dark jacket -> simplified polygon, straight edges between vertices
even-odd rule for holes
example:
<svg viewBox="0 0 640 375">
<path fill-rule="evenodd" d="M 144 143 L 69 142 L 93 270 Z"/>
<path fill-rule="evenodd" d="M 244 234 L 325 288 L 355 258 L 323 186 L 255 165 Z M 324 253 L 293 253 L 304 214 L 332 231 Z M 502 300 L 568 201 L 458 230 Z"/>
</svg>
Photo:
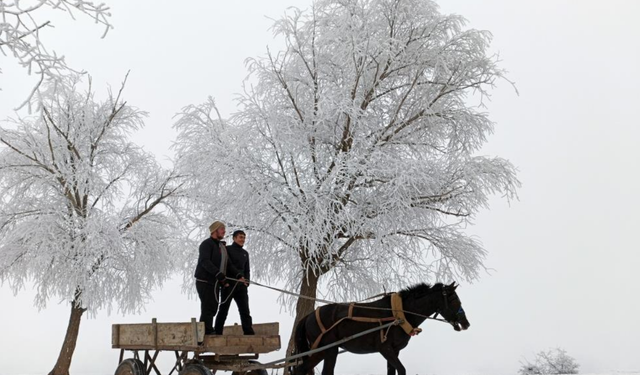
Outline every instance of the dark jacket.
<svg viewBox="0 0 640 375">
<path fill-rule="evenodd" d="M 244 274 L 245 278 L 250 280 L 250 268 L 249 253 L 241 246 L 234 242 L 233 244 L 227 247 L 228 253 L 234 267 Z"/>
<path fill-rule="evenodd" d="M 199 256 L 198 261 L 194 275 L 196 279 L 203 280 L 214 284 L 217 280 L 224 280 L 225 274 L 220 273 L 220 268 L 222 257 L 220 247 L 220 241 L 209 237 L 200 244 L 199 249 Z M 233 262 L 228 259 L 227 264 L 226 275 L 237 279 L 244 277 L 243 273 L 233 266 Z"/>
</svg>

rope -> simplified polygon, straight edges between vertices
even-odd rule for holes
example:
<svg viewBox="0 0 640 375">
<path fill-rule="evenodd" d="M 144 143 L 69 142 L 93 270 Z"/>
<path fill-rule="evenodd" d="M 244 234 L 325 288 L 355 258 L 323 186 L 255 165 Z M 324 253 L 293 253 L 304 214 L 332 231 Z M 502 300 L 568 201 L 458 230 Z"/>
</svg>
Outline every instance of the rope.
<svg viewBox="0 0 640 375">
<path fill-rule="evenodd" d="M 403 320 L 397 319 L 394 321 L 366 330 L 324 346 L 301 353 L 283 358 L 263 364 L 250 365 L 246 367 L 245 371 L 249 371 L 269 368 L 284 362 L 292 365 L 291 361 L 320 352 L 325 350 L 342 344 L 346 342 L 371 333 L 387 329 L 387 335 L 390 328 L 401 324 Z M 351 303 L 338 302 L 305 296 L 293 292 L 267 285 L 255 281 L 245 280 L 250 284 L 269 289 L 301 298 L 329 304 L 348 305 Z M 435 318 L 421 314 L 403 310 L 404 314 L 410 314 L 428 319 L 450 323 L 443 319 Z M 365 306 L 357 306 L 358 308 L 375 310 L 394 311 L 390 308 L 384 308 Z M 386 295 L 386 292 L 363 300 L 364 301 Z M 240 280 L 229 277 L 226 279 L 239 282 Z"/>
<path fill-rule="evenodd" d="M 348 306 L 351 303 L 345 302 L 338 302 L 317 298 L 306 296 L 296 293 L 282 289 L 267 285 L 254 281 L 247 280 L 250 284 L 259 286 L 265 288 L 269 289 L 301 298 L 327 304 L 335 304 Z M 404 314 L 409 314 L 427 319 L 439 321 L 444 322 L 450 324 L 449 322 L 443 319 L 433 317 L 409 311 L 403 310 Z M 357 305 L 357 308 L 373 310 L 392 311 L 394 310 L 390 308 Z M 364 301 L 386 295 L 388 293 L 382 293 L 365 299 L 361 301 Z M 228 280 L 239 281 L 239 280 L 233 278 L 227 277 Z"/>
<path fill-rule="evenodd" d="M 238 284 L 237 282 L 234 285 L 229 296 L 223 301 L 221 303 L 218 297 L 218 292 L 222 293 L 220 292 L 223 290 L 221 289 L 225 287 L 221 285 L 220 289 L 218 291 L 218 286 L 219 282 L 217 279 L 216 282 L 212 285 L 214 285 L 214 298 L 216 302 L 219 306 L 226 303 L 229 299 L 233 297 L 233 293 Z M 212 284 L 205 280 L 196 279 L 196 282 L 203 282 L 208 284 Z M 235 279 L 230 278 L 226 278 L 234 281 L 240 281 Z"/>
<path fill-rule="evenodd" d="M 400 324 L 400 320 L 395 320 L 395 321 L 387 323 L 378 327 L 372 328 L 362 332 L 349 336 L 337 341 L 327 345 L 302 353 L 279 359 L 274 361 L 259 365 L 248 366 L 244 371 L 248 371 L 260 369 L 264 369 L 282 362 L 289 362 L 303 357 L 312 355 L 330 348 L 343 344 L 343 343 L 351 340 L 365 335 L 371 333 L 396 325 Z"/>
<path fill-rule="evenodd" d="M 217 297 L 217 293 L 215 293 L 216 297 L 216 301 L 218 302 L 219 306 L 224 304 L 232 298 L 233 298 L 233 294 L 238 284 L 238 282 L 236 282 L 233 287 L 231 291 L 225 300 L 221 302 L 219 302 Z M 223 288 L 225 288 L 223 285 L 220 289 L 220 293 L 222 293 Z M 215 282 L 218 283 L 218 281 Z"/>
</svg>

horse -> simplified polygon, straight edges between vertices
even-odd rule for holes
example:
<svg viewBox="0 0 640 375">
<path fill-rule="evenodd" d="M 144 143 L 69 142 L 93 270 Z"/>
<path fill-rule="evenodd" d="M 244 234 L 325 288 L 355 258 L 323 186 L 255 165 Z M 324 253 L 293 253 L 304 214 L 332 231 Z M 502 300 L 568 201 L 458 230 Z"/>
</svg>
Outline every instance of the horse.
<svg viewBox="0 0 640 375">
<path fill-rule="evenodd" d="M 470 325 L 456 292 L 457 286 L 455 282 L 449 285 L 438 283 L 432 286 L 425 283 L 417 284 L 402 290 L 398 294 L 400 298 L 393 297 L 402 301 L 403 319 L 406 323 L 402 326 L 396 325 L 352 339 L 341 344 L 303 358 L 302 363 L 293 368 L 293 375 L 312 375 L 316 366 L 324 360 L 322 375 L 333 375 L 340 347 L 352 353 L 363 354 L 379 352 L 387 361 L 387 375 L 406 375 L 406 371 L 398 357 L 400 350 L 406 347 L 412 335 L 420 331 L 417 327 L 432 315 L 441 315 L 456 331 L 467 330 Z M 298 322 L 295 333 L 295 353 L 303 353 L 317 347 L 322 347 L 372 328 L 379 327 L 384 323 L 398 319 L 398 315 L 392 313 L 392 295 L 386 295 L 380 299 L 369 303 L 339 304 L 330 304 L 319 307 L 315 312 L 304 317 Z"/>
</svg>

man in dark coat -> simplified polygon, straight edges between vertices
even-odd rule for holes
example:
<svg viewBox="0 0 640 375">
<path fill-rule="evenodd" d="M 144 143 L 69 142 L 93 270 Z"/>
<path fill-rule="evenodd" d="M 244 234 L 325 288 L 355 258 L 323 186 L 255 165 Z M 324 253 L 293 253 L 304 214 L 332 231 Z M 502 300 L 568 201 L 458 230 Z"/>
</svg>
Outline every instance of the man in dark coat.
<svg viewBox="0 0 640 375">
<path fill-rule="evenodd" d="M 226 232 L 225 225 L 219 221 L 215 221 L 209 228 L 211 233 L 210 237 L 203 241 L 199 248 L 199 257 L 195 272 L 196 287 L 201 303 L 201 312 L 200 321 L 205 323 L 205 334 L 214 334 L 213 320 L 218 308 L 218 302 L 217 297 L 220 289 L 225 289 L 229 287 L 229 282 L 226 278 L 227 275 L 245 282 L 243 273 L 236 268 L 230 260 L 224 241 L 221 241 Z"/>
<path fill-rule="evenodd" d="M 215 322 L 215 334 L 223 334 L 224 325 L 230 306 L 232 298 L 235 301 L 238 308 L 243 331 L 244 335 L 255 335 L 254 331 L 252 327 L 252 319 L 250 315 L 248 293 L 248 285 L 241 283 L 237 283 L 237 285 L 232 284 L 230 287 L 222 289 L 220 299 L 222 303 Z M 239 230 L 233 233 L 233 244 L 227 247 L 229 256 L 234 266 L 243 273 L 246 278 L 250 280 L 250 265 L 248 252 L 243 247 L 246 239 L 246 235 L 243 231 Z"/>
</svg>

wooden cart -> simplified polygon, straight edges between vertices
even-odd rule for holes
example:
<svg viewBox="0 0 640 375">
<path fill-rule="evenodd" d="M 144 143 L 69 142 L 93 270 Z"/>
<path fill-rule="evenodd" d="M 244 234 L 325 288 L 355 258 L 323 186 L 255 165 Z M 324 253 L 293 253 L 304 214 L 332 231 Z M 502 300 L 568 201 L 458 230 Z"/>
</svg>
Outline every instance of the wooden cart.
<svg viewBox="0 0 640 375">
<path fill-rule="evenodd" d="M 157 375 L 162 375 L 156 364 L 160 351 L 173 352 L 175 359 L 174 365 L 168 375 L 176 371 L 181 375 L 208 375 L 215 374 L 216 370 L 232 371 L 234 375 L 267 375 L 266 371 L 257 360 L 260 354 L 280 350 L 279 323 L 253 324 L 255 335 L 243 335 L 241 327 L 237 325 L 224 327 L 224 335 L 204 335 L 204 324 L 192 317 L 191 322 L 179 323 L 159 323 L 153 318 L 152 323 L 134 324 L 113 324 L 112 329 L 112 348 L 120 349 L 119 364 L 114 375 L 150 375 L 153 371 Z M 132 352 L 132 357 L 124 358 L 127 351 Z"/>
</svg>

